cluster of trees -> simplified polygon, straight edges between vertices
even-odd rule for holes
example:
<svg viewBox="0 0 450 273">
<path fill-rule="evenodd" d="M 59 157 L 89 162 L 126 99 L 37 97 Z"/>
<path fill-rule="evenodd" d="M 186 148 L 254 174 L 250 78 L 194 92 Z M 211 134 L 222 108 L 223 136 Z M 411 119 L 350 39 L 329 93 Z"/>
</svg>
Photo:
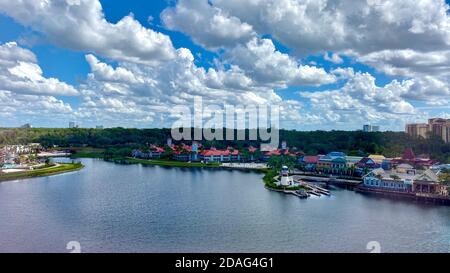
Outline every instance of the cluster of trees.
<svg viewBox="0 0 450 273">
<path fill-rule="evenodd" d="M 331 151 L 342 151 L 349 155 L 362 156 L 369 154 L 382 154 L 388 157 L 401 156 L 405 148 L 412 148 L 416 154 L 430 154 L 434 160 L 450 163 L 450 144 L 446 144 L 440 139 L 436 137 L 425 139 L 412 137 L 402 132 L 379 132 L 367 133 L 360 131 L 315 131 L 309 132 L 290 130 L 280 130 L 280 139 L 287 141 L 289 147 L 296 147 L 298 151 L 302 151 L 308 155 L 325 154 Z M 79 147 L 86 146 L 98 148 L 114 148 L 111 152 L 124 148 L 120 153 L 124 153 L 126 149 L 142 148 L 154 144 L 162 146 L 171 135 L 170 129 L 128 129 L 122 128 L 100 129 L 85 129 L 81 128 L 65 129 L 54 129 L 32 128 L 30 129 L 0 129 L 0 145 L 11 144 L 24 144 L 32 142 L 38 142 L 47 147 L 57 146 L 62 147 Z M 240 141 L 215 140 L 201 142 L 206 149 L 213 146 L 219 149 L 223 149 L 229 146 L 242 150 L 249 146 L 259 147 L 260 141 Z M 249 130 L 245 130 L 248 139 Z"/>
<path fill-rule="evenodd" d="M 440 173 L 439 177 L 440 181 L 447 184 L 449 187 L 450 185 L 450 169 L 445 169 Z"/>
</svg>

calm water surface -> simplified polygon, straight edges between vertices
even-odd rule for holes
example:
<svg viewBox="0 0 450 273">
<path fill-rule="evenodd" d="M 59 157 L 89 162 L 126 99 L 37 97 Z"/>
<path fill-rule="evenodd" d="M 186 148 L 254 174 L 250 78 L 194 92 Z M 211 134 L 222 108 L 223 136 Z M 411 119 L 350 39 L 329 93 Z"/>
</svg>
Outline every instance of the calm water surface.
<svg viewBox="0 0 450 273">
<path fill-rule="evenodd" d="M 69 241 L 80 241 L 83 252 L 367 252 L 366 246 L 369 241 L 379 241 L 383 252 L 450 252 L 450 207 L 426 205 L 367 196 L 344 190 L 334 190 L 331 197 L 304 200 L 264 190 L 261 174 L 236 171 L 214 170 L 199 170 L 136 165 L 124 166 L 86 158 L 83 163 L 87 166 L 79 172 L 49 177 L 10 182 L 0 183 L 0 252 L 67 252 L 66 245 Z"/>
</svg>

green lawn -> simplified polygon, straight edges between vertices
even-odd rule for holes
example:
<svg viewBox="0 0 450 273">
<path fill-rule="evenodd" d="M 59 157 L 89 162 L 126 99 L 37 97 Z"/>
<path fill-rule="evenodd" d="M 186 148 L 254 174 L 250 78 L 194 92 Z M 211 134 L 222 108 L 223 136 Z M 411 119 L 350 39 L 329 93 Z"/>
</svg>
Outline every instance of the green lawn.
<svg viewBox="0 0 450 273">
<path fill-rule="evenodd" d="M 2 174 L 0 174 L 0 182 L 5 181 L 12 180 L 29 178 L 46 176 L 75 171 L 82 169 L 84 166 L 80 163 L 77 163 L 73 164 L 58 164 L 58 165 L 40 169 L 16 173 Z"/>
</svg>

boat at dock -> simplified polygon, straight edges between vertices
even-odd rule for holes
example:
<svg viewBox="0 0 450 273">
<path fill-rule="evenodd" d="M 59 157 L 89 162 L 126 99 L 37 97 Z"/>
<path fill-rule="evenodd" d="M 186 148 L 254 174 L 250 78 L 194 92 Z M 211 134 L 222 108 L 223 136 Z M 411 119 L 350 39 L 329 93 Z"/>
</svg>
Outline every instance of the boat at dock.
<svg viewBox="0 0 450 273">
<path fill-rule="evenodd" d="M 302 199 L 305 199 L 309 197 L 310 195 L 305 190 L 301 189 L 302 190 L 298 190 L 295 192 L 298 197 Z"/>
</svg>

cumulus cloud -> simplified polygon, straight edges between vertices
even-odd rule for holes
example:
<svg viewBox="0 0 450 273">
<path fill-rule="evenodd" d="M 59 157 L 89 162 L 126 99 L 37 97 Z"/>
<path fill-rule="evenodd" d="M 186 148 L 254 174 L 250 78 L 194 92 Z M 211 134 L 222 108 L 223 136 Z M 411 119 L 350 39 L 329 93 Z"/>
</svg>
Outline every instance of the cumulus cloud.
<svg viewBox="0 0 450 273">
<path fill-rule="evenodd" d="M 344 51 L 351 51 L 363 54 L 388 49 L 409 49 L 427 51 L 447 49 L 450 44 L 450 18 L 447 12 L 449 8 L 444 0 L 414 0 L 396 1 L 374 0 L 361 1 L 345 0 L 309 0 L 305 1 L 287 0 L 264 0 L 252 1 L 230 0 L 211 0 L 213 6 L 253 26 L 256 31 L 261 34 L 270 34 L 290 48 L 303 55 L 314 54 L 331 51 L 335 52 Z"/>
<path fill-rule="evenodd" d="M 362 62 L 376 68 L 378 70 L 389 75 L 393 75 L 409 77 L 420 75 L 450 75 L 450 50 L 427 52 L 421 52 L 408 49 L 403 50 L 387 50 L 379 51 L 358 57 L 358 61 Z"/>
<path fill-rule="evenodd" d="M 287 54 L 277 51 L 271 39 L 264 39 L 254 38 L 244 45 L 239 45 L 225 53 L 225 60 L 238 66 L 244 70 L 255 81 L 273 86 L 302 85 L 320 85 L 334 83 L 336 79 L 333 74 L 329 74 L 322 68 L 318 68 L 314 66 L 304 65 L 299 64 L 298 62 Z"/>
<path fill-rule="evenodd" d="M 47 126 L 52 126 L 59 120 L 67 120 L 73 113 L 73 109 L 69 104 L 53 96 L 72 96 L 80 94 L 75 88 L 65 83 L 53 78 L 45 78 L 41 69 L 37 63 L 37 58 L 32 52 L 19 46 L 16 43 L 13 42 L 0 45 L 0 117 L 10 123 L 6 125 L 18 124 L 28 122 L 38 122 L 47 121 Z"/>
<path fill-rule="evenodd" d="M 161 14 L 162 20 L 167 28 L 183 32 L 187 34 L 197 43 L 207 48 L 216 49 L 225 47 L 248 41 L 251 37 L 255 35 L 252 26 L 233 16 L 229 16 L 220 9 L 210 5 L 207 0 L 182 0 L 177 2 L 176 6 L 165 9 Z"/>
<path fill-rule="evenodd" d="M 207 104 L 282 104 L 282 127 L 299 128 L 301 124 L 311 124 L 308 129 L 325 128 L 359 128 L 362 123 L 383 123 L 385 127 L 400 129 L 404 121 L 424 117 L 416 103 L 433 107 L 448 107 L 450 99 L 450 22 L 447 5 L 444 0 L 367 1 L 341 0 L 258 0 L 254 1 L 220 0 L 181 0 L 161 13 L 161 20 L 167 29 L 182 32 L 190 36 L 195 43 L 214 52 L 217 57 L 210 68 L 199 66 L 190 50 L 185 48 L 175 49 L 168 36 L 142 26 L 131 14 L 115 23 L 106 20 L 99 0 L 30 0 L 12 1 L 0 0 L 0 11 L 33 30 L 44 35 L 53 43 L 59 46 L 84 52 L 90 71 L 86 79 L 77 89 L 56 79 L 45 77 L 35 55 L 29 50 L 12 43 L 0 45 L 0 115 L 18 115 L 20 107 L 27 107 L 23 114 L 31 118 L 33 113 L 61 118 L 76 117 L 87 122 L 126 127 L 168 126 L 170 110 L 177 105 L 192 106 L 194 96 L 202 96 Z M 344 58 L 352 58 L 396 79 L 382 86 L 378 86 L 374 77 L 368 73 L 358 72 L 356 68 L 342 66 Z M 300 92 L 300 100 L 284 99 L 273 90 L 280 88 L 312 86 L 317 87 L 336 83 L 324 91 Z M 75 108 L 53 96 L 81 94 L 79 107 Z M 289 49 L 289 54 L 278 51 L 272 40 L 276 40 Z M 320 67 L 322 62 L 334 68 L 328 71 Z M 30 103 L 35 100 L 40 101 L 34 106 Z"/>
<path fill-rule="evenodd" d="M 310 116 L 315 116 L 318 124 L 334 123 L 339 124 L 346 124 L 357 127 L 364 123 L 370 122 L 390 126 L 393 124 L 397 130 L 402 127 L 405 120 L 415 117 L 417 118 L 424 114 L 415 107 L 407 100 L 412 98 L 429 100 L 427 98 L 418 96 L 419 91 L 422 87 L 419 82 L 412 80 L 399 81 L 395 80 L 390 83 L 383 86 L 376 86 L 374 77 L 368 73 L 357 72 L 352 75 L 348 74 L 349 78 L 342 88 L 317 92 L 300 92 L 300 96 L 306 99 L 311 105 L 311 111 Z"/>
<path fill-rule="evenodd" d="M 325 53 L 324 56 L 324 60 L 331 62 L 335 64 L 339 64 L 343 63 L 343 59 L 339 56 L 340 55 L 335 53 L 329 54 L 331 53 Z"/>
<path fill-rule="evenodd" d="M 18 1 L 0 0 L 0 11 L 12 17 L 20 23 L 31 28 L 36 31 L 43 34 L 56 44 L 67 48 L 94 53 L 111 59 L 144 63 L 152 63 L 169 60 L 175 56 L 175 50 L 169 37 L 165 35 L 144 27 L 130 15 L 126 16 L 115 24 L 109 22 L 105 19 L 100 1 L 96 0 L 24 0 Z"/>
<path fill-rule="evenodd" d="M 173 60 L 154 66 L 125 62 L 121 62 L 115 67 L 109 64 L 102 62 L 94 56 L 88 54 L 86 58 L 91 68 L 87 81 L 80 88 L 83 95 L 83 101 L 77 112 L 79 116 L 89 120 L 102 120 L 121 119 L 120 122 L 128 121 L 128 125 L 141 126 L 140 122 L 158 122 L 161 118 L 164 122 L 163 126 L 170 126 L 170 119 L 171 109 L 178 105 L 192 107 L 195 97 L 200 95 L 205 103 L 218 105 L 267 104 L 281 103 L 282 99 L 271 88 L 261 85 L 250 78 L 237 66 L 232 66 L 228 69 L 198 67 L 194 62 L 194 58 L 190 50 L 185 48 L 180 48 Z"/>
<path fill-rule="evenodd" d="M 72 86 L 53 78 L 44 78 L 42 70 L 38 64 L 35 55 L 30 51 L 20 47 L 15 42 L 11 42 L 1 45 L 0 46 L 0 90 L 9 91 L 13 93 L 40 95 L 59 95 L 70 96 L 77 95 L 78 91 Z"/>
</svg>

